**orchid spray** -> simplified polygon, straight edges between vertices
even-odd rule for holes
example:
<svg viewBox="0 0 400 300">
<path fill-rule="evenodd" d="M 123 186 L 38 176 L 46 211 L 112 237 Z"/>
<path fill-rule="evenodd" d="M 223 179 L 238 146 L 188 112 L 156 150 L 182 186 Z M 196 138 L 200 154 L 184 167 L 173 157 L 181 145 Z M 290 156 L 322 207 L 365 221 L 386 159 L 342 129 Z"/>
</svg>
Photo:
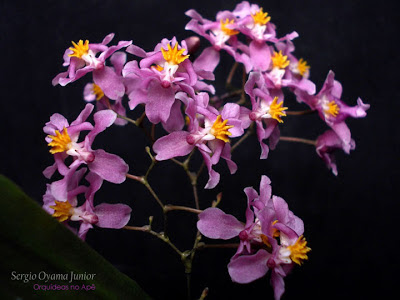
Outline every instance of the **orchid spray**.
<svg viewBox="0 0 400 300">
<path fill-rule="evenodd" d="M 356 118 L 365 117 L 369 105 L 358 99 L 356 106 L 348 106 L 342 99 L 342 86 L 335 78 L 333 71 L 329 71 L 325 82 L 318 93 L 315 85 L 310 79 L 310 67 L 306 60 L 294 54 L 295 47 L 293 41 L 299 35 L 294 31 L 278 38 L 271 16 L 262 7 L 243 1 L 233 9 L 218 12 L 215 19 L 205 19 L 193 9 L 185 13 L 190 19 L 185 28 L 197 34 L 182 41 L 164 38 L 149 52 L 128 41 L 112 42 L 115 34 L 109 34 L 99 44 L 80 39 L 65 50 L 63 66 L 68 68 L 53 79 L 53 85 L 65 86 L 77 80 L 87 80 L 82 96 L 87 104 L 74 121 L 70 122 L 60 114 L 53 114 L 43 128 L 46 135 L 45 139 L 55 163 L 44 170 L 43 175 L 51 181 L 56 171 L 61 178 L 48 184 L 43 200 L 43 208 L 56 219 L 66 225 L 84 240 L 89 230 L 96 226 L 106 228 L 140 231 L 153 235 L 171 247 L 181 259 L 188 279 L 188 298 L 190 298 L 190 276 L 196 251 L 207 246 L 207 239 L 236 240 L 234 244 L 219 244 L 223 247 L 229 245 L 237 249 L 226 268 L 233 282 L 244 284 L 254 281 L 269 273 L 275 299 L 280 299 L 285 289 L 284 278 L 292 269 L 308 260 L 311 250 L 305 238 L 303 221 L 290 210 L 285 200 L 273 194 L 269 177 L 262 175 L 258 191 L 252 187 L 245 187 L 243 195 L 231 200 L 246 203 L 242 221 L 218 208 L 222 197 L 219 193 L 213 201 L 198 198 L 198 178 L 205 169 L 209 174 L 204 189 L 213 189 L 219 184 L 221 176 L 215 169 L 222 159 L 232 175 L 239 167 L 230 155 L 254 133 L 260 146 L 259 159 L 267 159 L 270 150 L 274 149 L 279 141 L 299 142 L 312 145 L 334 175 L 338 174 L 334 153 L 338 148 L 348 154 L 356 146 L 345 120 L 349 117 Z M 126 179 L 135 180 L 148 190 L 161 209 L 165 228 L 159 232 L 152 227 L 152 217 L 146 226 L 129 225 L 131 209 L 127 204 L 96 204 L 95 195 L 105 181 L 121 185 Z M 114 125 L 121 126 L 138 126 L 149 140 L 145 149 L 151 162 L 145 174 L 134 174 L 122 157 L 92 147 L 95 137 Z M 157 194 L 149 177 L 154 167 L 166 160 L 172 161 L 187 174 L 193 191 L 193 203 L 186 206 L 175 205 L 171 199 L 164 199 Z M 191 249 L 179 249 L 169 238 L 166 226 L 169 211 L 178 210 L 198 214 L 197 233 Z M 280 136 L 280 129 L 287 115 L 302 115 L 316 112 L 330 129 L 313 140 L 296 137 Z M 222 61 L 221 51 L 227 52 L 233 65 L 226 79 L 228 93 L 218 95 L 212 82 L 215 78 L 214 71 Z M 286 95 L 291 93 L 299 103 L 306 106 L 305 111 L 291 111 Z M 242 85 L 234 88 L 232 80 L 241 65 L 243 69 Z M 203 159 L 199 170 L 192 170 L 191 159 L 195 154 Z M 132 110 L 142 111 L 142 115 L 135 120 L 128 116 Z M 92 123 L 88 121 L 96 105 Z M 128 61 L 128 53 L 137 59 Z M 202 298 L 206 296 L 205 288 Z"/>
</svg>

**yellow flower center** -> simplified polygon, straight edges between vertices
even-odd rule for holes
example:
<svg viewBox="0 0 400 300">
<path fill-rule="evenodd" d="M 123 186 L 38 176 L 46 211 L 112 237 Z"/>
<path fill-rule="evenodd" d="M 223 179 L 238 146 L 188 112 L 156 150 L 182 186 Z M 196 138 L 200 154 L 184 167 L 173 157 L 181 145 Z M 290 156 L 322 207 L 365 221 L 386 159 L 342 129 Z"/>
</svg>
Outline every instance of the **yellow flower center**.
<svg viewBox="0 0 400 300">
<path fill-rule="evenodd" d="M 340 110 L 338 105 L 336 104 L 334 100 L 332 100 L 332 101 L 328 103 L 328 107 L 325 111 L 326 113 L 331 115 L 331 116 L 335 117 L 339 114 L 339 110 Z"/>
<path fill-rule="evenodd" d="M 57 218 L 59 222 L 63 222 L 69 219 L 73 214 L 73 208 L 71 204 L 67 201 L 64 202 L 55 200 L 55 204 L 54 206 L 50 206 L 50 208 L 54 209 L 54 213 L 51 215 L 56 218 Z"/>
<path fill-rule="evenodd" d="M 186 114 L 185 119 L 185 123 L 187 126 L 190 125 L 190 119 Z"/>
<path fill-rule="evenodd" d="M 178 43 L 175 43 L 174 49 L 173 47 L 172 49 L 170 44 L 168 44 L 168 50 L 166 50 L 163 48 L 161 48 L 162 54 L 165 61 L 172 65 L 178 65 L 188 58 L 190 56 L 188 55 L 181 55 L 187 50 L 183 48 L 179 50 L 178 49 Z M 157 68 L 158 67 L 155 67 L 159 70 L 161 70 Z"/>
<path fill-rule="evenodd" d="M 304 75 L 310 68 L 309 64 L 308 66 L 307 63 L 307 62 L 301 58 L 300 59 L 298 62 L 298 64 L 297 68 L 299 72 L 300 75 L 303 76 L 304 76 Z"/>
<path fill-rule="evenodd" d="M 228 28 L 227 25 L 231 25 L 234 24 L 234 20 L 225 19 L 225 21 L 221 20 L 220 21 L 220 25 L 221 29 L 225 34 L 230 36 L 239 34 L 239 31 Z"/>
<path fill-rule="evenodd" d="M 260 10 L 258 10 L 256 14 L 252 15 L 253 20 L 255 24 L 263 25 L 267 24 L 270 20 L 271 18 L 266 11 L 264 14 L 263 9 L 264 8 L 260 8 Z"/>
<path fill-rule="evenodd" d="M 269 113 L 273 119 L 277 120 L 279 123 L 283 123 L 283 121 L 281 118 L 282 116 L 286 116 L 286 113 L 283 111 L 288 109 L 287 107 L 283 107 L 283 101 L 282 101 L 279 103 L 277 103 L 278 99 L 278 97 L 275 97 L 270 105 L 270 109 Z"/>
<path fill-rule="evenodd" d="M 96 95 L 96 100 L 99 100 L 103 98 L 104 97 L 104 93 L 100 87 L 98 85 L 94 84 L 93 85 L 93 89 L 92 89 L 94 94 Z"/>
<path fill-rule="evenodd" d="M 266 235 L 262 234 L 260 236 L 263 243 L 264 244 L 269 248 L 273 247 L 272 246 L 269 241 L 268 237 Z"/>
<path fill-rule="evenodd" d="M 274 69 L 275 68 L 283 69 L 285 68 L 291 63 L 289 62 L 291 61 L 287 60 L 287 56 L 282 54 L 282 51 L 278 51 L 280 52 L 274 52 L 274 55 L 271 57 Z"/>
<path fill-rule="evenodd" d="M 70 149 L 71 138 L 68 134 L 67 130 L 64 126 L 64 128 L 61 134 L 58 130 L 55 130 L 55 136 L 49 135 L 47 136 L 53 140 L 48 144 L 48 146 L 53 147 L 50 149 L 50 153 L 53 154 L 62 152 L 66 151 Z"/>
<path fill-rule="evenodd" d="M 72 43 L 74 47 L 70 47 L 69 49 L 74 52 L 73 53 L 68 55 L 71 57 L 83 58 L 81 57 L 89 52 L 89 42 L 87 39 L 83 44 L 83 40 L 79 40 L 78 44 L 76 44 L 73 40 Z"/>
<path fill-rule="evenodd" d="M 162 66 L 158 65 L 153 65 L 152 68 L 153 68 L 160 72 L 164 70 L 164 68 Z"/>
<path fill-rule="evenodd" d="M 234 127 L 233 125 L 228 126 L 227 124 L 228 120 L 226 120 L 222 121 L 222 119 L 221 115 L 218 115 L 217 118 L 213 124 L 211 129 L 210 133 L 215 136 L 215 138 L 219 139 L 225 142 L 229 142 L 228 136 L 232 135 L 231 134 L 228 130 Z"/>
<path fill-rule="evenodd" d="M 290 257 L 292 261 L 299 265 L 303 264 L 303 260 L 308 260 L 307 252 L 311 251 L 311 248 L 307 247 L 307 242 L 303 236 L 303 235 L 298 238 L 298 240 L 292 245 L 287 247 L 290 251 L 291 252 Z"/>
<path fill-rule="evenodd" d="M 276 228 L 273 228 L 273 237 L 276 238 L 274 237 L 279 237 L 280 235 L 279 229 L 278 231 Z M 272 225 L 276 225 L 274 224 L 278 223 L 278 220 L 274 220 L 276 221 L 273 221 Z"/>
</svg>

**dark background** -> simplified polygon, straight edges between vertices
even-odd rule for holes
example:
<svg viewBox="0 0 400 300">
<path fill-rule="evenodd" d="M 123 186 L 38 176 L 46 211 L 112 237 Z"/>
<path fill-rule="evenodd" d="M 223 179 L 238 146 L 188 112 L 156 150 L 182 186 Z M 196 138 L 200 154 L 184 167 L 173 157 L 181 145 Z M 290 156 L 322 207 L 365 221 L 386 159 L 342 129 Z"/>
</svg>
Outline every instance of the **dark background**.
<svg viewBox="0 0 400 300">
<path fill-rule="evenodd" d="M 306 237 L 312 250 L 308 261 L 286 278 L 286 292 L 283 299 L 317 299 L 326 298 L 359 299 L 382 298 L 391 294 L 398 279 L 398 192 L 395 186 L 399 179 L 399 129 L 397 125 L 399 105 L 398 72 L 398 14 L 393 1 L 256 1 L 270 14 L 280 36 L 295 30 L 301 35 L 295 41 L 296 55 L 305 58 L 311 66 L 311 78 L 320 90 L 329 70 L 333 70 L 343 86 L 342 98 L 348 105 L 355 105 L 358 96 L 371 105 L 367 118 L 347 121 L 358 147 L 349 155 L 337 153 L 339 176 L 333 176 L 316 154 L 313 146 L 281 142 L 265 161 L 259 161 L 260 148 L 253 136 L 232 155 L 240 168 L 234 176 L 228 175 L 226 165 L 222 162 L 216 169 L 221 172 L 221 183 L 212 191 L 200 191 L 202 209 L 209 206 L 217 193 L 223 191 L 222 209 L 244 221 L 245 196 L 242 188 L 253 185 L 257 189 L 262 174 L 267 175 L 272 179 L 273 194 L 284 197 L 293 212 L 304 220 Z M 91 42 L 99 42 L 110 32 L 117 33 L 112 45 L 119 40 L 128 40 L 150 52 L 163 37 L 183 39 L 191 35 L 183 29 L 189 20 L 183 13 L 193 7 L 206 18 L 213 19 L 218 11 L 224 9 L 233 10 L 238 1 L 38 1 L 26 3 L 2 0 L 0 4 L 1 59 L 2 63 L 1 81 L 1 171 L 24 189 L 26 193 L 40 202 L 47 182 L 40 172 L 52 162 L 42 129 L 52 113 L 59 112 L 72 121 L 84 106 L 82 91 L 91 74 L 65 87 L 52 87 L 51 79 L 62 70 L 62 55 L 72 40 L 87 39 Z M 144 233 L 97 229 L 88 233 L 87 242 L 115 266 L 134 279 L 153 297 L 159 299 L 183 299 L 185 295 L 185 279 L 179 258 L 163 243 Z M 209 299 L 233 299 L 257 297 L 270 300 L 273 296 L 267 277 L 248 285 L 231 284 L 226 266 L 235 249 L 208 249 L 199 251 L 194 262 L 193 280 L 193 297 L 198 297 L 205 286 L 210 288 Z M 143 186 L 135 182 L 127 181 L 119 186 L 105 182 L 96 196 L 96 202 L 125 203 L 133 208 L 130 225 L 145 226 L 150 215 L 155 215 L 154 228 L 160 231 L 162 222 L 158 206 Z M 143 149 L 147 141 L 139 129 L 129 125 L 123 128 L 114 126 L 97 137 L 94 147 L 122 156 L 130 166 L 130 173 L 140 175 L 146 171 L 149 161 Z M 181 169 L 168 161 L 156 166 L 149 180 L 165 203 L 192 205 L 192 196 L 189 182 Z M 183 250 L 191 248 L 196 217 L 184 212 L 170 212 L 170 238 Z M 327 128 L 317 116 L 289 117 L 281 127 L 282 135 L 315 138 Z M 224 81 L 233 60 L 224 54 L 224 65 L 217 67 L 217 93 L 224 93 Z M 292 109 L 306 109 L 289 97 L 285 104 Z M 205 171 L 200 178 L 200 187 L 205 185 L 208 176 Z M 200 159 L 196 156 L 192 169 L 198 167 Z"/>
</svg>

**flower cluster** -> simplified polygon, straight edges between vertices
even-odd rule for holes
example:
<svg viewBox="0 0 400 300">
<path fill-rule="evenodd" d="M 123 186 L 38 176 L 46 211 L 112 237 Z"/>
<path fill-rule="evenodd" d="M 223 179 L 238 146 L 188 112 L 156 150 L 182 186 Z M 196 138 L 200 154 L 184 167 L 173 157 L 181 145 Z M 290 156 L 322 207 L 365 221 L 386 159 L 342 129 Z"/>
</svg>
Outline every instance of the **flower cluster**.
<svg viewBox="0 0 400 300">
<path fill-rule="evenodd" d="M 197 175 L 189 170 L 188 163 L 193 153 L 199 152 L 208 171 L 207 190 L 216 187 L 220 180 L 220 174 L 214 170 L 221 158 L 226 162 L 231 174 L 235 173 L 238 167 L 231 157 L 232 150 L 240 144 L 255 130 L 261 150 L 260 159 L 266 159 L 270 150 L 275 148 L 279 140 L 296 140 L 296 138 L 281 137 L 279 128 L 288 114 L 302 114 L 288 110 L 290 103 L 286 98 L 290 92 L 298 102 L 306 105 L 309 112 L 316 112 L 330 128 L 315 140 L 307 140 L 336 176 L 337 168 L 333 152 L 340 148 L 347 154 L 356 147 L 345 121 L 348 117 L 357 118 L 365 117 L 369 106 L 359 98 L 355 106 L 348 106 L 342 100 L 342 87 L 330 70 L 320 92 L 310 78 L 310 66 L 303 58 L 295 56 L 294 39 L 299 36 L 295 31 L 279 37 L 269 15 L 262 7 L 243 0 L 231 11 L 219 11 L 214 21 L 206 19 L 193 9 L 185 13 L 191 19 L 185 27 L 208 41 L 199 54 L 200 38 L 193 36 L 181 41 L 164 38 L 151 51 L 147 51 L 129 41 L 120 41 L 115 45 L 109 46 L 115 34 L 108 34 L 100 44 L 81 40 L 65 50 L 63 66 L 69 69 L 53 78 L 53 85 L 65 86 L 92 73 L 83 91 L 85 102 L 95 102 L 98 111 L 93 114 L 94 125 L 87 121 L 94 108 L 94 104 L 88 103 L 74 122 L 70 123 L 61 114 L 54 114 L 44 128 L 47 142 L 56 162 L 44 170 L 44 175 L 50 179 L 57 170 L 63 178 L 48 184 L 44 198 L 44 209 L 61 222 L 80 221 L 78 235 L 84 239 L 88 230 L 94 225 L 107 228 L 124 228 L 130 219 L 131 208 L 124 204 L 94 204 L 94 196 L 105 180 L 119 185 L 129 177 L 145 185 L 160 205 L 166 218 L 167 208 L 147 182 L 147 177 L 155 163 L 170 159 L 184 167 L 193 185 L 197 184 Z M 227 239 L 239 236 L 240 246 L 227 267 L 233 282 L 248 283 L 263 276 L 270 270 L 276 299 L 280 298 L 284 290 L 284 278 L 295 264 L 302 264 L 310 250 L 303 236 L 304 228 L 303 222 L 291 212 L 283 199 L 271 194 L 270 180 L 263 175 L 260 186 L 260 195 L 252 188 L 244 189 L 248 199 L 245 224 L 215 207 L 205 209 L 199 216 L 198 228 L 203 235 L 210 238 Z M 91 149 L 95 137 L 112 125 L 125 125 L 129 122 L 141 127 L 150 138 L 153 154 L 148 150 L 152 163 L 144 177 L 128 174 L 128 166 L 122 158 L 101 149 Z M 243 67 L 243 85 L 220 96 L 215 95 L 214 72 L 221 61 L 220 50 L 226 51 L 232 59 L 233 67 L 227 80 L 228 88 L 238 64 Z M 129 119 L 128 113 L 133 110 L 143 110 L 143 115 L 136 120 Z M 156 137 L 154 127 L 161 124 L 165 134 Z M 151 134 L 144 128 L 143 119 L 152 124 Z M 172 244 L 165 234 L 151 233 Z M 199 212 L 198 194 L 195 194 L 196 209 L 185 209 Z M 174 159 L 187 156 L 185 162 Z M 233 147 L 231 140 L 240 138 Z M 79 207 L 79 196 L 84 202 Z M 80 137 L 83 131 L 87 132 L 84 138 Z M 141 231 L 151 231 L 149 226 Z M 128 54 L 135 57 L 128 61 Z M 81 183 L 85 179 L 88 184 Z"/>
<path fill-rule="evenodd" d="M 128 166 L 123 159 L 113 154 L 108 153 L 101 149 L 93 150 L 91 146 L 96 136 L 114 123 L 117 116 L 112 110 L 105 110 L 95 113 L 93 117 L 95 126 L 86 121 L 94 108 L 93 104 L 88 104 L 74 121 L 70 125 L 66 118 L 59 114 L 53 114 L 43 129 L 47 135 L 46 141 L 51 148 L 50 152 L 54 157 L 55 163 L 45 169 L 44 174 L 49 180 L 57 170 L 64 178 L 47 185 L 46 193 L 43 198 L 44 204 L 44 209 L 61 222 L 80 221 L 78 236 L 84 239 L 88 230 L 95 225 L 106 228 L 121 228 L 127 224 L 130 218 L 131 209 L 126 204 L 101 204 L 94 207 L 94 196 L 104 180 L 114 183 L 121 183 L 125 181 Z M 89 186 L 79 185 L 87 170 L 90 170 L 84 178 L 89 182 Z M 79 194 L 86 200 L 82 206 L 77 207 Z M 83 140 L 79 142 L 81 131 L 90 131 Z M 88 167 L 80 168 L 83 164 Z"/>
<path fill-rule="evenodd" d="M 215 207 L 204 210 L 199 216 L 197 227 L 202 234 L 209 238 L 227 240 L 238 236 L 240 240 L 239 247 L 228 265 L 229 274 L 234 282 L 243 283 L 249 283 L 264 276 L 270 269 L 271 273 L 271 283 L 274 289 L 275 299 L 279 299 L 284 291 L 284 278 L 296 264 L 300 265 L 308 258 L 307 254 L 310 250 L 303 235 L 304 231 L 303 221 L 292 213 L 284 199 L 277 196 L 272 196 L 270 183 L 270 179 L 266 176 L 262 176 L 259 195 L 251 186 L 243 189 L 247 196 L 246 222 L 242 223 L 233 216 L 226 214 L 221 210 Z"/>
</svg>

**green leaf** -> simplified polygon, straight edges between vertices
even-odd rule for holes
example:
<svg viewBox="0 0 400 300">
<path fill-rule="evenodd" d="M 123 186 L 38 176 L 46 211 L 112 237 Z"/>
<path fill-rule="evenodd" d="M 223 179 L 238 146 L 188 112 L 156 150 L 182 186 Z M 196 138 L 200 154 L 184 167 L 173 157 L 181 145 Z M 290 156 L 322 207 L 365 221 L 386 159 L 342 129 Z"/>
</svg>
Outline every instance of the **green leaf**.
<svg viewBox="0 0 400 300">
<path fill-rule="evenodd" d="M 82 241 L 69 230 L 45 212 L 35 201 L 31 199 L 18 187 L 4 176 L 0 175 L 0 294 L 3 299 L 64 299 L 68 298 L 81 299 L 151 299 L 133 280 L 120 272 L 95 251 Z M 94 274 L 93 279 L 85 280 L 75 280 L 70 283 L 71 273 L 78 274 Z M 39 287 L 54 288 L 56 284 L 69 290 L 34 290 Z M 48 276 L 53 276 L 54 279 L 42 280 L 38 277 L 45 277 L 44 273 Z M 79 291 L 71 290 L 71 286 L 79 286 Z M 25 278 L 30 280 L 24 284 Z M 36 279 L 31 278 L 36 275 Z M 94 290 L 88 290 L 94 287 Z M 83 285 L 87 290 L 83 289 Z"/>
</svg>

